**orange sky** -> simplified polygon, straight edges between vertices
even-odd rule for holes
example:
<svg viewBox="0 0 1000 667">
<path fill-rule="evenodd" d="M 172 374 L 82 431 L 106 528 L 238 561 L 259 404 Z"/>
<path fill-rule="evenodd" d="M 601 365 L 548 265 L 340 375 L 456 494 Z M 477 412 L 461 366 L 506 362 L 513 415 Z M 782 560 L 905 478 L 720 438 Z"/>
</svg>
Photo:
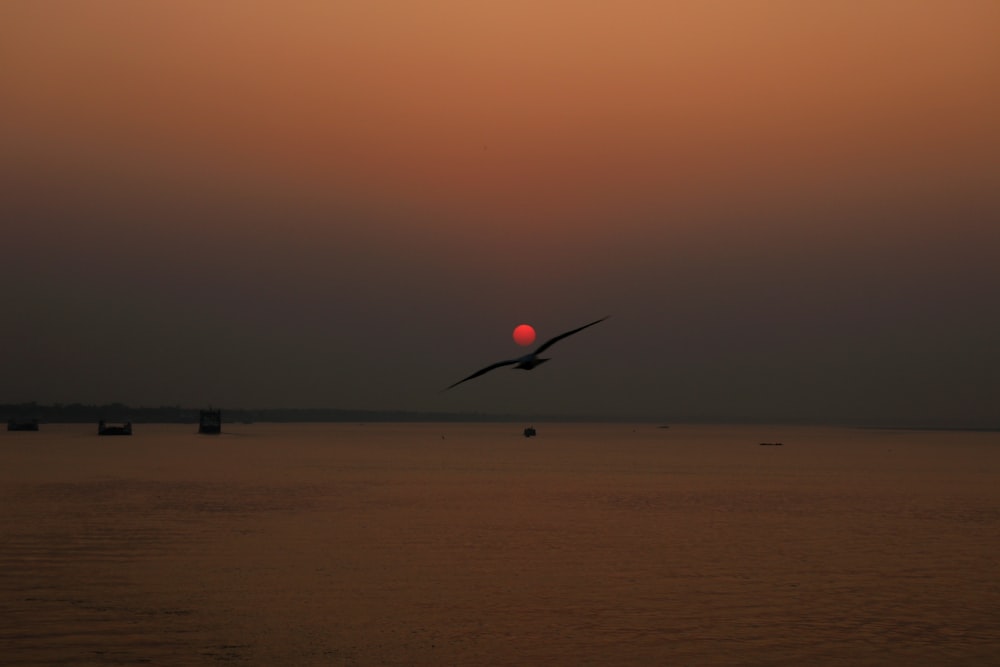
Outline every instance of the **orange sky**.
<svg viewBox="0 0 1000 667">
<path fill-rule="evenodd" d="M 3 80 L 9 113 L 27 142 L 97 142 L 140 158 L 252 170 L 267 182 L 284 177 L 298 187 L 370 191 L 449 211 L 487 201 L 516 216 L 547 205 L 558 210 L 608 206 L 618 210 L 622 197 L 654 202 L 672 189 L 707 196 L 705 180 L 730 179 L 749 188 L 786 186 L 789 177 L 814 185 L 844 166 L 893 170 L 909 181 L 938 176 L 957 161 L 972 172 L 985 166 L 997 149 L 1000 7 L 991 2 L 873 2 L 860 9 L 840 3 L 629 3 L 629 9 L 579 1 L 550 3 L 391 2 L 335 3 L 173 2 L 6 3 Z"/>
<path fill-rule="evenodd" d="M 980 285 L 995 256 L 1000 159 L 1000 5 L 992 1 L 754 2 L 199 2 L 13 2 L 0 5 L 0 89 L 3 95 L 0 165 L 17 234 L 52 246 L 54 261 L 41 274 L 53 284 L 67 277 L 56 267 L 75 253 L 125 236 L 153 248 L 94 277 L 94 293 L 139 271 L 157 300 L 178 289 L 170 267 L 195 234 L 225 270 L 202 257 L 191 272 L 226 295 L 271 275 L 270 284 L 311 284 L 366 272 L 384 298 L 401 275 L 421 274 L 434 295 L 455 288 L 447 271 L 461 274 L 515 318 L 518 292 L 582 301 L 569 284 L 587 285 L 598 312 L 570 310 L 564 319 L 592 319 L 619 304 L 688 296 L 644 292 L 641 285 L 713 275 L 727 285 L 745 265 L 779 260 L 815 273 L 817 265 L 898 265 L 906 286 L 935 284 L 919 268 L 943 248 L 957 267 L 973 267 L 968 287 Z M 347 243 L 360 249 L 328 274 L 322 253 Z M 258 270 L 253 275 L 228 252 L 234 243 Z M 969 293 L 965 283 L 942 291 Z M 837 280 L 808 273 L 825 286 Z M 340 401 L 335 390 L 319 403 Z"/>
</svg>

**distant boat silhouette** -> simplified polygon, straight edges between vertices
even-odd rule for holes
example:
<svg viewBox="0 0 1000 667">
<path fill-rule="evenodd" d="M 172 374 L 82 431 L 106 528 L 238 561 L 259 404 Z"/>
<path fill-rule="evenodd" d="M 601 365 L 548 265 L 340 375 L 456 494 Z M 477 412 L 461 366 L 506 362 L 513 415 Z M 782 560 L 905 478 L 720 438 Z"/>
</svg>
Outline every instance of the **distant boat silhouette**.
<svg viewBox="0 0 1000 667">
<path fill-rule="evenodd" d="M 528 427 L 524 429 L 523 433 L 524 437 L 533 437 L 537 435 L 536 430 L 534 427 Z"/>
<path fill-rule="evenodd" d="M 200 410 L 198 434 L 220 434 L 222 421 L 221 416 L 221 410 Z"/>
<path fill-rule="evenodd" d="M 125 422 L 124 424 L 114 425 L 108 425 L 104 420 L 100 420 L 98 427 L 98 435 L 132 435 L 132 426 L 131 422 Z"/>
<path fill-rule="evenodd" d="M 609 315 L 605 317 L 554 337 L 545 342 L 532 352 L 526 355 L 513 359 L 501 361 L 481 369 L 448 387 L 444 391 L 449 390 L 462 383 L 480 376 L 490 371 L 503 366 L 512 365 L 517 369 L 530 370 L 549 360 L 548 358 L 541 358 L 537 356 L 557 342 L 582 330 L 608 319 Z"/>
<path fill-rule="evenodd" d="M 7 430 L 10 431 L 39 431 L 39 423 L 38 419 L 17 419 L 13 418 L 8 421 Z"/>
</svg>

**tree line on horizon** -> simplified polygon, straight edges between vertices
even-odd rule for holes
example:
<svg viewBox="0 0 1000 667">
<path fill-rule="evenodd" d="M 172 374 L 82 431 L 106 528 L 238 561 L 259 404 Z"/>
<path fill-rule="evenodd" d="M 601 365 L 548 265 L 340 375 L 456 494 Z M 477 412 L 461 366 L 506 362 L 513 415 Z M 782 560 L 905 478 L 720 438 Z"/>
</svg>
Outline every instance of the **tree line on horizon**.
<svg viewBox="0 0 1000 667">
<path fill-rule="evenodd" d="M 197 423 L 202 409 L 177 406 L 137 407 L 120 403 L 98 404 L 39 404 L 34 402 L 0 404 L 0 415 L 5 421 L 15 419 L 36 419 L 42 423 L 95 423 L 99 421 L 149 423 Z M 205 408 L 221 410 L 223 422 L 235 423 L 272 422 L 338 422 L 395 421 L 399 422 L 440 421 L 501 421 L 524 418 L 510 415 L 490 415 L 478 413 L 448 413 L 312 408 L 270 408 L 256 409 L 234 408 Z"/>
</svg>

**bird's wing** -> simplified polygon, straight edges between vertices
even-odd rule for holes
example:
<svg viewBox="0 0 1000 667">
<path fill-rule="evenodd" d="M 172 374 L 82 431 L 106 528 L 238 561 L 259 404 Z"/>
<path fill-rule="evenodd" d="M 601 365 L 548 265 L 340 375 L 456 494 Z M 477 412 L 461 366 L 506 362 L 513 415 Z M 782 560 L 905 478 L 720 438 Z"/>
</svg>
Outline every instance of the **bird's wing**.
<svg viewBox="0 0 1000 667">
<path fill-rule="evenodd" d="M 582 330 L 608 319 L 609 315 L 602 318 L 582 326 L 559 335 L 550 339 L 537 348 L 533 354 L 537 355 L 541 353 L 546 349 L 561 340 Z"/>
<path fill-rule="evenodd" d="M 480 376 L 494 369 L 504 366 L 518 363 L 521 359 L 512 359 L 498 362 L 479 370 L 465 378 L 447 387 L 444 391 L 446 391 L 466 381 Z"/>
</svg>

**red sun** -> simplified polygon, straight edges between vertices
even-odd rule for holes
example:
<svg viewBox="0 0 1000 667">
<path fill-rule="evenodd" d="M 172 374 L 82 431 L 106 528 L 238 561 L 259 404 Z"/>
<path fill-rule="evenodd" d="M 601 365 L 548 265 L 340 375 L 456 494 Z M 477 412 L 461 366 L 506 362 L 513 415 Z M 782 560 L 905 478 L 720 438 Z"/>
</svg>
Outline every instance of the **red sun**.
<svg viewBox="0 0 1000 667">
<path fill-rule="evenodd" d="M 514 329 L 513 334 L 513 339 L 518 345 L 525 346 L 532 344 L 536 337 L 536 331 L 529 325 L 525 324 L 521 324 Z"/>
</svg>

